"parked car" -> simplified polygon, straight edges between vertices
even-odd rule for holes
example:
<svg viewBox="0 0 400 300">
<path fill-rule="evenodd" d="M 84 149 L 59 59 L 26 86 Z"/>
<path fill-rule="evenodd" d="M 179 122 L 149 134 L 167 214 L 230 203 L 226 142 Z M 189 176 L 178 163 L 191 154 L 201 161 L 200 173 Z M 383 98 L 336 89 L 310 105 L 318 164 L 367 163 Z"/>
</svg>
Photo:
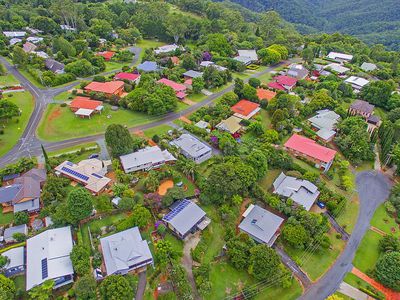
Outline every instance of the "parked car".
<svg viewBox="0 0 400 300">
<path fill-rule="evenodd" d="M 323 209 L 327 206 L 325 204 L 319 201 L 316 202 L 318 203 L 316 203 L 318 207 L 321 207 L 319 208 Z"/>
<path fill-rule="evenodd" d="M 89 157 L 89 159 L 99 158 L 99 154 L 95 153 L 93 155 L 92 153 Z"/>
</svg>

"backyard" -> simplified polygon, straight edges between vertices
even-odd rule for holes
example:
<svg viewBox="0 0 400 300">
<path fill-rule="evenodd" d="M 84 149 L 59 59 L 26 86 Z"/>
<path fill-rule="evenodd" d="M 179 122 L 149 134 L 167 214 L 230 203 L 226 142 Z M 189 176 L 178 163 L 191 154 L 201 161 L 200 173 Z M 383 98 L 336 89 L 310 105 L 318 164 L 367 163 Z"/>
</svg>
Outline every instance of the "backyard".
<svg viewBox="0 0 400 300">
<path fill-rule="evenodd" d="M 0 226 L 5 225 L 7 225 L 13 222 L 14 218 L 14 216 L 13 212 L 3 213 L 3 210 L 1 205 L 0 208 Z"/>
<path fill-rule="evenodd" d="M 10 150 L 17 143 L 24 131 L 28 123 L 34 108 L 34 100 L 32 96 L 29 92 L 16 92 L 12 93 L 6 94 L 4 96 L 7 100 L 12 102 L 18 106 L 22 114 L 18 117 L 15 117 L 10 120 L 6 121 L 1 121 L 0 125 L 4 131 L 4 133 L 0 135 L 0 156 L 2 156 Z"/>
<path fill-rule="evenodd" d="M 161 46 L 165 44 L 165 43 L 154 40 L 148 40 L 142 39 L 144 40 L 140 40 L 136 45 L 137 47 L 142 48 L 142 50 L 140 54 L 140 58 L 136 64 L 137 65 L 141 63 L 143 58 L 145 54 L 145 49 L 154 48 L 160 47 Z"/>
</svg>

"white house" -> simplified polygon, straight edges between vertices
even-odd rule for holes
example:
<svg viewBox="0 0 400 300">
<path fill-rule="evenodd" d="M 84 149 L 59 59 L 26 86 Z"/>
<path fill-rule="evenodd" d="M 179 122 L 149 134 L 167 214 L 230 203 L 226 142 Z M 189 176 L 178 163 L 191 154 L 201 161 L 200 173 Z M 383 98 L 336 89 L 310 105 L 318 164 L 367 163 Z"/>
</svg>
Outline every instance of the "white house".
<svg viewBox="0 0 400 300">
<path fill-rule="evenodd" d="M 368 84 L 369 84 L 369 81 L 363 78 L 355 76 L 351 76 L 344 81 L 344 82 L 350 84 L 356 91 L 360 91 L 362 88 Z"/>
<path fill-rule="evenodd" d="M 334 60 L 341 63 L 348 62 L 349 62 L 353 59 L 353 55 L 346 54 L 342 53 L 334 52 L 330 52 L 327 56 L 327 58 Z"/>
<path fill-rule="evenodd" d="M 180 149 L 181 154 L 187 158 L 192 160 L 196 163 L 200 163 L 205 161 L 212 157 L 212 148 L 195 137 L 189 134 L 184 133 L 178 138 L 170 142 L 170 145 L 175 146 Z"/>
</svg>

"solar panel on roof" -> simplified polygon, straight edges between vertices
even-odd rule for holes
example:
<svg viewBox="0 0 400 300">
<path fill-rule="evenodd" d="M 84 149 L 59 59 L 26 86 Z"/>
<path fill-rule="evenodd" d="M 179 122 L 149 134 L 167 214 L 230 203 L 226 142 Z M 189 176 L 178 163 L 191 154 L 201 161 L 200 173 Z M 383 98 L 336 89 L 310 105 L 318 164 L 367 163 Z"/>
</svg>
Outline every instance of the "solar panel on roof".
<svg viewBox="0 0 400 300">
<path fill-rule="evenodd" d="M 186 200 L 183 200 L 172 210 L 166 215 L 163 218 L 164 221 L 170 221 L 184 209 L 189 203 L 190 205 L 190 201 Z"/>
<path fill-rule="evenodd" d="M 101 179 L 103 178 L 104 177 L 95 173 L 92 173 L 92 175 L 100 179 Z"/>
<path fill-rule="evenodd" d="M 85 181 L 86 181 L 90 178 L 89 177 L 85 175 L 70 169 L 66 167 L 62 167 L 62 169 L 61 170 L 74 176 Z"/>
<path fill-rule="evenodd" d="M 41 260 L 42 277 L 42 279 L 44 279 L 48 277 L 48 269 L 47 258 L 45 258 Z"/>
</svg>

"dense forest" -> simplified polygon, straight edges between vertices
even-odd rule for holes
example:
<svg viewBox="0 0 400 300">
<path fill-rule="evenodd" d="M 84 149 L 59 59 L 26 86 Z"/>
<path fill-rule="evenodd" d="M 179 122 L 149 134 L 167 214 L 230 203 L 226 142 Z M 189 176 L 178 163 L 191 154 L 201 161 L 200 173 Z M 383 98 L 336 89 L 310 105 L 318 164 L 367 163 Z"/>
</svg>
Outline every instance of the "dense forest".
<svg viewBox="0 0 400 300">
<path fill-rule="evenodd" d="M 369 0 L 350 1 L 340 0 L 334 0 L 330 1 L 322 0 L 317 0 L 313 1 L 307 0 L 231 0 L 255 11 L 275 10 L 286 20 L 296 25 L 297 29 L 302 33 L 313 33 L 321 31 L 330 32 L 338 32 L 354 35 L 370 44 L 382 43 L 390 49 L 396 50 L 400 49 L 400 1 L 396 0 L 385 0 L 381 1 Z"/>
</svg>

